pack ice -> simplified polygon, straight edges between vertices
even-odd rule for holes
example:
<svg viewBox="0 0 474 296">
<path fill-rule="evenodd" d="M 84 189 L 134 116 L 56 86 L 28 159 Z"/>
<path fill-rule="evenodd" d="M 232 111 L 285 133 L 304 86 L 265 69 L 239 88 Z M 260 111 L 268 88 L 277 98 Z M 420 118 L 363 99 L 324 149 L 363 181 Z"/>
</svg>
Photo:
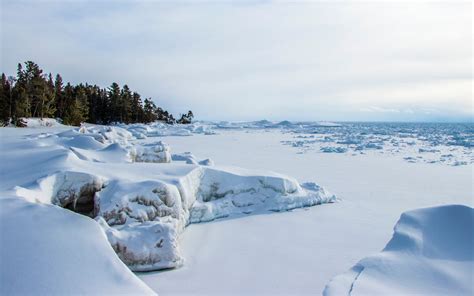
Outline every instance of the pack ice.
<svg viewBox="0 0 474 296">
<path fill-rule="evenodd" d="M 470 207 L 461 205 L 447 205 L 415 210 L 403 213 L 395 227 L 393 236 L 382 252 L 376 255 L 368 257 L 362 260 L 346 273 L 336 277 L 327 285 L 323 294 L 327 296 L 334 295 L 474 295 L 474 289 L 473 283 L 474 271 L 474 209 Z"/>
<path fill-rule="evenodd" d="M 47 285 L 54 279 L 60 281 L 64 278 L 82 277 L 68 270 L 92 269 L 105 272 L 107 268 L 122 273 L 124 268 L 112 251 L 133 271 L 145 271 L 176 267 L 184 263 L 179 251 L 179 235 L 188 224 L 210 221 L 221 218 L 282 211 L 336 201 L 334 196 L 315 183 L 300 184 L 293 178 L 271 172 L 252 171 L 239 168 L 215 166 L 211 159 L 199 160 L 190 153 L 172 155 L 169 146 L 160 141 L 141 144 L 134 135 L 146 137 L 145 132 L 134 125 L 133 133 L 121 127 L 89 125 L 74 129 L 64 126 L 17 129 L 11 128 L 2 129 L 2 153 L 0 157 L 5 174 L 1 184 L 1 213 L 2 227 L 3 241 L 8 243 L 1 250 L 3 258 L 15 256 L 13 250 L 19 240 L 21 247 L 18 252 L 27 252 L 30 248 L 36 250 L 27 257 L 34 261 L 49 262 L 55 272 L 37 272 L 35 283 Z M 8 280 L 24 273 L 33 262 L 27 260 L 12 259 L 2 263 L 2 294 L 9 294 L 16 281 Z M 103 289 L 122 281 L 116 290 L 127 283 L 144 292 L 151 292 L 127 272 L 110 280 L 105 276 Z M 104 293 L 96 284 L 87 285 L 81 284 L 81 289 L 90 288 L 93 293 Z M 91 257 L 83 262 L 77 252 Z M 22 209 L 22 215 L 16 216 L 12 213 L 18 208 Z M 21 224 L 22 232 L 15 231 L 16 225 L 15 221 Z M 110 245 L 105 246 L 101 240 L 106 237 Z M 34 232 L 38 229 L 30 238 L 23 231 Z M 54 252 L 46 251 L 52 245 Z M 59 284 L 58 295 L 62 292 Z"/>
</svg>

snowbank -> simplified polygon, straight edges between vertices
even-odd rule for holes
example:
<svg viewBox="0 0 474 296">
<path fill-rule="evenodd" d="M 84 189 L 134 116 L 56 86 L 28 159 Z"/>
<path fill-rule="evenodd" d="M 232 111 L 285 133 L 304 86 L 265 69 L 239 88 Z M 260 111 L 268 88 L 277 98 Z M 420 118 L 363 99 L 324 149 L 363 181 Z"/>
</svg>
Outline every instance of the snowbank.
<svg viewBox="0 0 474 296">
<path fill-rule="evenodd" d="M 51 118 L 23 118 L 22 120 L 25 122 L 26 126 L 31 128 L 48 127 L 64 127 L 64 125 L 63 125 L 55 119 Z"/>
<path fill-rule="evenodd" d="M 2 198 L 0 202 L 0 228 L 2 240 L 0 250 L 1 263 L 0 268 L 0 295 L 67 295 L 71 294 L 82 295 L 149 295 L 154 293 L 121 262 L 106 239 L 99 225 L 89 218 L 62 209 L 51 205 L 32 203 L 16 198 Z"/>
<path fill-rule="evenodd" d="M 364 259 L 355 265 L 350 271 L 333 279 L 326 287 L 323 295 L 450 295 L 473 295 L 474 291 L 473 279 L 474 273 L 474 209 L 468 206 L 456 205 L 447 205 L 410 211 L 403 214 L 395 227 L 393 237 L 381 253 Z"/>
</svg>

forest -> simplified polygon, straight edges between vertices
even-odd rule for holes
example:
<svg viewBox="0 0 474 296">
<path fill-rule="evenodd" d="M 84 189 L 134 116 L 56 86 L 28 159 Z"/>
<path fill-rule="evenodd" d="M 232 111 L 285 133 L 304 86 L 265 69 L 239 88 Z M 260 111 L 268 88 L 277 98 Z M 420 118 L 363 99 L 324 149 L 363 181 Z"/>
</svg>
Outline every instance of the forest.
<svg viewBox="0 0 474 296">
<path fill-rule="evenodd" d="M 97 124 L 130 123 L 148 123 L 156 121 L 161 121 L 170 124 L 190 124 L 194 116 L 192 111 L 182 114 L 176 119 L 171 113 L 156 105 L 151 98 L 142 99 L 139 93 L 131 90 L 127 84 L 121 86 L 114 82 L 107 88 L 102 88 L 94 84 L 82 83 L 75 85 L 69 83 L 64 83 L 61 74 L 54 76 L 50 73 L 46 75 L 36 62 L 28 61 L 23 64 L 19 63 L 17 70 L 16 77 L 2 73 L 0 91 L 0 124 L 4 126 L 11 125 L 22 127 L 26 123 L 21 119 L 26 117 L 57 118 L 64 124 L 77 126 L 84 122 Z"/>
</svg>

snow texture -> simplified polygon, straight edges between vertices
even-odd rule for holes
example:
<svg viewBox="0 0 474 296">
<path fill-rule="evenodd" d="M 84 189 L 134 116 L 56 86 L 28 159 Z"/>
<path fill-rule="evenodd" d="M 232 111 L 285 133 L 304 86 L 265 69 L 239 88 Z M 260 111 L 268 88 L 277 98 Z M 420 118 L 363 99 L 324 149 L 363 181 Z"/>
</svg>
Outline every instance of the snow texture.
<svg viewBox="0 0 474 296">
<path fill-rule="evenodd" d="M 37 174 L 27 174 L 22 181 L 12 178 L 9 183 L 23 184 L 4 188 L 12 194 L 32 203 L 52 204 L 96 219 L 118 256 L 134 271 L 145 271 L 178 267 L 183 263 L 179 245 L 179 236 L 188 224 L 211 221 L 220 218 L 282 211 L 336 201 L 335 196 L 318 186 L 302 186 L 293 178 L 270 172 L 261 172 L 229 167 L 216 167 L 211 159 L 198 160 L 192 153 L 171 154 L 169 146 L 162 141 L 139 143 L 133 134 L 137 134 L 138 125 L 119 127 L 84 125 L 79 128 L 53 133 L 31 134 L 22 139 L 16 138 L 7 144 L 24 148 L 30 159 L 46 158 Z M 9 165 L 14 177 L 16 171 L 28 170 L 26 161 Z M 8 158 L 9 151 L 2 156 Z"/>
<path fill-rule="evenodd" d="M 381 253 L 363 259 L 348 272 L 334 278 L 328 285 L 323 294 L 327 296 L 334 295 L 473 295 L 474 291 L 473 279 L 474 271 L 474 209 L 470 207 L 461 205 L 449 205 L 436 207 L 420 209 L 403 213 L 395 227 L 393 236 Z"/>
<path fill-rule="evenodd" d="M 18 198 L 1 198 L 0 203 L 0 228 L 2 239 L 0 250 L 1 261 L 0 268 L 0 295 L 7 295 L 112 295 L 125 294 L 134 295 L 151 295 L 156 294 L 133 274 L 119 259 L 106 239 L 103 232 L 97 223 L 86 217 L 51 205 L 28 202 Z"/>
</svg>

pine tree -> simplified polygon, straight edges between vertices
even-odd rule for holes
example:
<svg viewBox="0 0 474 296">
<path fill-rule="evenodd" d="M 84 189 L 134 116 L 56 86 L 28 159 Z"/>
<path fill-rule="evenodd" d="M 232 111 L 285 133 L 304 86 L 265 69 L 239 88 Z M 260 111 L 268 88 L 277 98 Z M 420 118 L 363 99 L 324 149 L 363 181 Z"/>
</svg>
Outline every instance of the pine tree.
<svg viewBox="0 0 474 296">
<path fill-rule="evenodd" d="M 120 86 L 116 83 L 114 82 L 109 88 L 108 92 L 108 96 L 110 111 L 110 118 L 109 122 L 116 122 L 120 121 L 120 103 L 121 95 Z"/>
<path fill-rule="evenodd" d="M 157 119 L 155 111 L 156 110 L 156 106 L 151 99 L 145 99 L 144 104 L 144 123 L 148 123 L 156 121 Z"/>
<path fill-rule="evenodd" d="M 177 122 L 177 123 L 184 124 L 190 124 L 192 121 L 194 117 L 192 111 L 188 111 L 188 113 L 186 114 L 182 114 L 180 118 Z"/>
<path fill-rule="evenodd" d="M 93 123 L 107 124 L 111 122 L 122 122 L 126 123 L 162 121 L 171 124 L 177 123 L 173 115 L 159 107 L 148 97 L 143 104 L 139 93 L 132 92 L 126 84 L 122 89 L 117 83 L 113 83 L 109 88 L 101 88 L 95 85 L 81 84 L 75 86 L 68 83 L 64 86 L 62 77 L 58 74 L 53 78 L 52 74 L 47 75 L 43 74 L 43 70 L 35 63 L 31 61 L 26 61 L 24 69 L 22 64 L 18 64 L 17 75 L 16 79 L 2 74 L 0 89 L 0 123 L 11 121 L 18 126 L 23 126 L 22 118 L 34 116 L 43 118 L 55 116 L 61 119 L 66 123 L 77 125 L 86 120 Z M 182 115 L 178 122 L 183 124 L 192 122 L 193 115 L 191 111 Z"/>
<path fill-rule="evenodd" d="M 135 91 L 132 95 L 131 112 L 131 122 L 135 123 L 140 122 L 143 120 L 143 110 L 142 103 L 140 95 L 136 92 Z"/>
<path fill-rule="evenodd" d="M 120 100 L 120 122 L 126 123 L 130 123 L 131 113 L 132 94 L 128 86 L 124 85 L 121 91 Z"/>
<path fill-rule="evenodd" d="M 87 96 L 84 89 L 84 85 L 79 85 L 75 88 L 73 97 L 68 105 L 66 113 L 64 119 L 64 123 L 77 126 L 83 122 L 87 120 L 88 111 L 88 107 Z"/>
<path fill-rule="evenodd" d="M 17 70 L 17 81 L 13 90 L 13 94 L 14 100 L 13 105 L 13 119 L 16 125 L 19 125 L 21 117 L 31 117 L 31 103 L 28 96 L 27 91 L 27 79 L 25 74 L 20 63 L 19 62 Z"/>
<path fill-rule="evenodd" d="M 63 92 L 63 82 L 62 77 L 58 73 L 55 78 L 54 85 L 54 94 L 56 109 L 56 116 L 60 118 L 63 118 L 65 110 L 65 98 Z"/>
<path fill-rule="evenodd" d="M 10 110 L 11 110 L 10 105 L 10 96 L 11 90 L 10 92 L 11 87 L 9 82 L 5 74 L 3 72 L 1 77 L 0 94 L 0 125 L 7 125 L 9 122 L 11 117 Z"/>
</svg>

